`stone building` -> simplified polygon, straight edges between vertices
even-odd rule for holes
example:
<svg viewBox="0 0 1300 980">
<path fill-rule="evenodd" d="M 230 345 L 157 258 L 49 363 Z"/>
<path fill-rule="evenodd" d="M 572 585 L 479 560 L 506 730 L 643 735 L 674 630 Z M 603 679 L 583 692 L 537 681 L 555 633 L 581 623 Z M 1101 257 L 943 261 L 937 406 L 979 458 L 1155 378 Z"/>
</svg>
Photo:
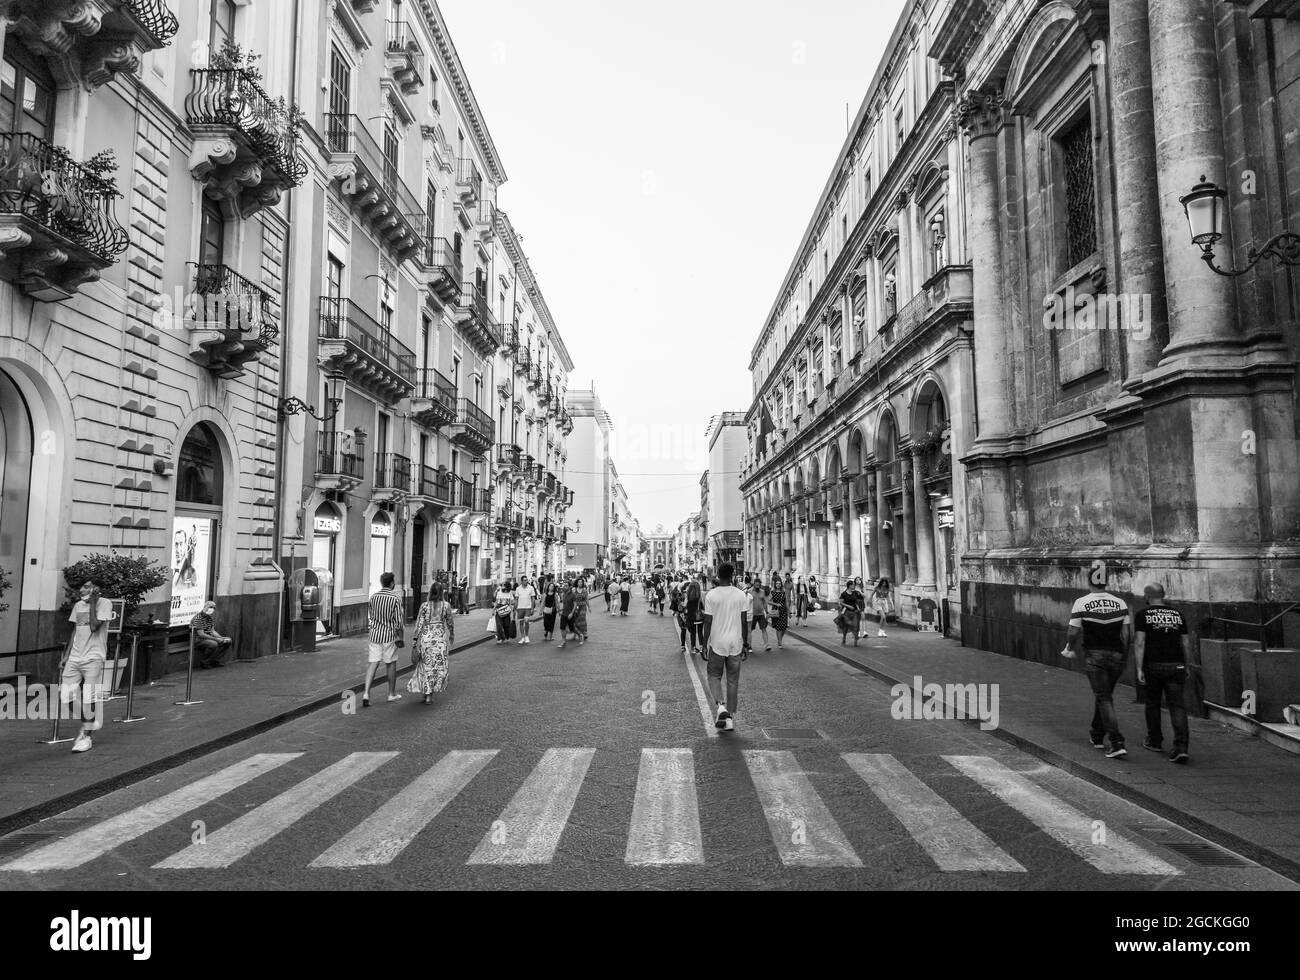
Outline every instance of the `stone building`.
<svg viewBox="0 0 1300 980">
<path fill-rule="evenodd" d="M 58 665 L 67 635 L 63 569 L 82 558 L 116 551 L 160 562 L 171 571 L 168 585 L 148 596 L 141 610 L 173 624 L 175 645 L 181 648 L 188 621 L 209 596 L 218 600 L 220 625 L 248 656 L 273 650 L 282 585 L 275 563 L 276 410 L 282 377 L 287 271 L 284 254 L 291 204 L 307 174 L 294 104 L 294 6 L 202 3 L 202 14 L 179 21 L 162 0 L 100 0 L 69 11 L 67 4 L 26 2 L 0 4 L 0 516 L 0 565 L 11 584 L 0 619 L 0 676 L 17 672 L 48 680 Z"/>
<path fill-rule="evenodd" d="M 954 477 L 952 462 L 975 437 L 971 377 L 971 257 L 966 244 L 965 161 L 954 123 L 954 87 L 930 55 L 935 12 L 927 4 L 914 1 L 903 11 L 751 353 L 754 401 L 747 415 L 749 444 L 740 478 L 744 504 L 744 563 L 750 572 L 816 575 L 827 593 L 835 595 L 848 577 L 888 578 L 896 585 L 900 618 L 912 624 L 942 612 L 945 626 L 955 636 L 961 623 L 958 580 L 964 487 Z"/>
<path fill-rule="evenodd" d="M 570 533 L 566 571 L 602 571 L 607 569 L 613 540 L 611 535 L 613 506 L 612 501 L 614 481 L 612 457 L 613 429 L 612 420 L 594 390 L 574 390 L 567 393 L 564 407 L 573 427 L 569 442 L 569 487 L 572 491 L 570 515 L 574 528 Z"/>
<path fill-rule="evenodd" d="M 1296 285 L 1288 270 L 1269 258 L 1239 277 L 1220 276 L 1201 258 L 1180 200 L 1204 181 L 1224 190 L 1224 239 L 1205 243 L 1220 268 L 1246 267 L 1248 244 L 1300 226 L 1295 129 L 1300 28 L 1286 18 L 1294 3 L 1163 0 L 1008 2 L 954 0 L 935 15 L 930 53 L 956 86 L 967 174 L 968 222 L 974 301 L 975 439 L 956 446 L 967 497 L 961 572 L 965 642 L 1054 663 L 1071 601 L 1087 588 L 1093 563 L 1106 563 L 1114 591 L 1133 598 L 1155 581 L 1200 625 L 1211 614 L 1257 623 L 1297 597 L 1300 488 L 1295 425 Z"/>
<path fill-rule="evenodd" d="M 745 412 L 725 412 L 713 419 L 707 434 L 709 468 L 708 475 L 707 523 L 709 528 L 708 561 L 715 568 L 723 562 L 731 562 L 739 575 L 745 571 L 742 543 L 744 528 L 739 476 L 741 467 L 748 450 Z"/>
</svg>

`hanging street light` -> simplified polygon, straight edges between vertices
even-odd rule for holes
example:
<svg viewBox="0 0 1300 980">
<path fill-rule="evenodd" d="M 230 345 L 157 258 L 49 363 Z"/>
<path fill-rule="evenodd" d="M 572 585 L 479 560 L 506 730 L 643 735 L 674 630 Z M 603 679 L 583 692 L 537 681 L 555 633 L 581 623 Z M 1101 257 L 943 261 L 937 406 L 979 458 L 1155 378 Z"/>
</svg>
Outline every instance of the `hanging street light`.
<svg viewBox="0 0 1300 980">
<path fill-rule="evenodd" d="M 1286 230 L 1272 237 L 1258 250 L 1252 245 L 1247 248 L 1247 265 L 1240 269 L 1224 269 L 1215 264 L 1214 247 L 1223 239 L 1227 206 L 1227 192 L 1203 176 L 1187 195 L 1180 198 L 1189 226 L 1192 243 L 1202 248 L 1202 258 L 1213 272 L 1226 277 L 1238 277 L 1248 272 L 1263 259 L 1267 258 L 1288 266 L 1300 266 L 1300 236 Z"/>
</svg>

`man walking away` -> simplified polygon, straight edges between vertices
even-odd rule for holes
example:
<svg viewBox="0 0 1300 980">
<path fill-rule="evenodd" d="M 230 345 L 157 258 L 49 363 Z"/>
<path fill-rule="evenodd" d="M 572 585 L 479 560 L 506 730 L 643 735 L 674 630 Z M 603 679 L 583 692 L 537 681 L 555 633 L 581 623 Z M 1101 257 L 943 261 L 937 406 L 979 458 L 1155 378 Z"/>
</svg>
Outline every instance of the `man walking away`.
<svg viewBox="0 0 1300 980">
<path fill-rule="evenodd" d="M 1189 727 L 1184 697 L 1189 639 L 1186 623 L 1181 613 L 1166 603 L 1163 585 L 1152 584 L 1143 589 L 1147 607 L 1138 613 L 1135 620 L 1134 650 L 1137 681 L 1145 687 L 1145 711 L 1148 734 L 1142 747 L 1155 752 L 1163 751 L 1161 712 L 1161 695 L 1169 712 L 1174 741 L 1170 761 L 1181 764 L 1188 763 Z"/>
<path fill-rule="evenodd" d="M 725 731 L 734 731 L 741 663 L 747 656 L 749 646 L 748 595 L 732 585 L 733 565 L 725 562 L 718 567 L 718 584 L 705 595 L 703 636 L 704 656 L 708 664 L 708 685 L 716 706 L 716 728 Z M 722 679 L 724 672 L 727 680 L 726 698 L 723 702 Z"/>
<path fill-rule="evenodd" d="M 1085 668 L 1095 699 L 1095 708 L 1090 733 L 1093 748 L 1105 749 L 1104 735 L 1110 736 L 1110 749 L 1106 753 L 1107 758 L 1124 758 L 1127 753 L 1113 704 L 1113 691 L 1124 670 L 1133 633 L 1132 614 L 1124 600 L 1104 590 L 1105 578 L 1098 583 L 1103 590 L 1091 592 L 1076 601 L 1072 609 L 1063 657 L 1073 659 L 1081 642 L 1085 658 Z"/>
<path fill-rule="evenodd" d="M 232 638 L 218 633 L 215 629 L 214 618 L 217 607 L 214 601 L 209 600 L 191 622 L 191 629 L 194 633 L 196 650 L 199 656 L 199 669 L 223 668 L 233 642 Z"/>
<path fill-rule="evenodd" d="M 397 673 L 396 652 L 400 646 L 404 646 L 401 597 L 394 591 L 395 577 L 390 571 L 381 574 L 381 589 L 371 596 L 368 613 L 368 667 L 364 685 L 362 707 L 370 707 L 370 692 L 376 671 L 381 662 L 385 664 L 389 690 L 388 701 L 393 702 L 401 699 L 402 695 L 396 692 Z"/>
</svg>

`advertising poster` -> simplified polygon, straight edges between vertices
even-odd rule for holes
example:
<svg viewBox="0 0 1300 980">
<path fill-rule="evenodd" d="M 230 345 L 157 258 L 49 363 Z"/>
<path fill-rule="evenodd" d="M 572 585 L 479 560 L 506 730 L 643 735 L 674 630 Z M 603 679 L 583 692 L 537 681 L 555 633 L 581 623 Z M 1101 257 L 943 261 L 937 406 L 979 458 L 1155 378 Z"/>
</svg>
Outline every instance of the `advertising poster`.
<svg viewBox="0 0 1300 980">
<path fill-rule="evenodd" d="M 195 615 L 200 612 L 208 596 L 213 520 L 205 518 L 174 517 L 173 524 L 172 572 L 170 626 L 188 626 Z"/>
</svg>

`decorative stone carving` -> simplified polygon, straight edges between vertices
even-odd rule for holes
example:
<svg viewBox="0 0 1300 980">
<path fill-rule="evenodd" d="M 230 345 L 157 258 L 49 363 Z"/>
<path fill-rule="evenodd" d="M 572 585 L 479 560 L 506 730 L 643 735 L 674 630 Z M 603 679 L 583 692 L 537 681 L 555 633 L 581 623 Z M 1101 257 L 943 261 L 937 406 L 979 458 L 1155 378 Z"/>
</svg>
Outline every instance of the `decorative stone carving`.
<svg viewBox="0 0 1300 980">
<path fill-rule="evenodd" d="M 969 141 L 993 135 L 1010 121 L 1010 114 L 1002 93 L 970 93 L 957 104 L 957 121 L 966 133 Z"/>
</svg>

